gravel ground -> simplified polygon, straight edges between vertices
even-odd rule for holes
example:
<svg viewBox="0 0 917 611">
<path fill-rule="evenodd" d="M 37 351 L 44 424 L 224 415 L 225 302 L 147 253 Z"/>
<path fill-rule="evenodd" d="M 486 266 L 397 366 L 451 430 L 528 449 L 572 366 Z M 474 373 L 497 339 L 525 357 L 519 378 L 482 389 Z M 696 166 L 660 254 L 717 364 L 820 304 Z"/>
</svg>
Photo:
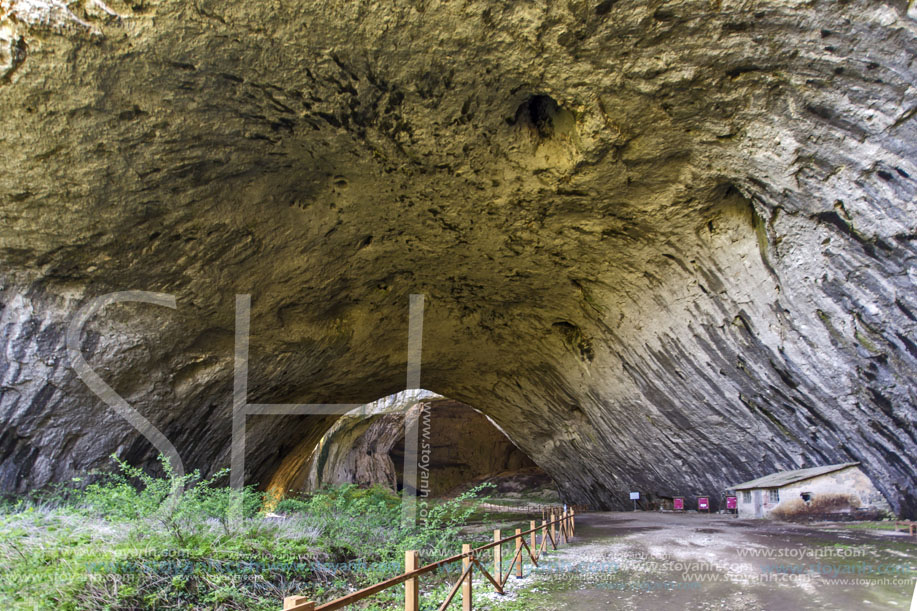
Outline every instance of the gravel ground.
<svg viewBox="0 0 917 611">
<path fill-rule="evenodd" d="M 528 603 L 527 608 L 542 610 L 667 609 L 800 611 L 809 610 L 910 609 L 917 576 L 917 538 L 890 531 L 851 530 L 835 524 L 799 525 L 766 521 L 740 520 L 728 515 L 685 513 L 591 513 L 578 517 L 576 540 L 543 558 L 534 573 L 527 564 L 525 579 L 510 578 L 504 598 L 475 587 L 476 600 L 482 608 L 519 599 L 523 592 L 540 594 L 538 603 Z"/>
</svg>

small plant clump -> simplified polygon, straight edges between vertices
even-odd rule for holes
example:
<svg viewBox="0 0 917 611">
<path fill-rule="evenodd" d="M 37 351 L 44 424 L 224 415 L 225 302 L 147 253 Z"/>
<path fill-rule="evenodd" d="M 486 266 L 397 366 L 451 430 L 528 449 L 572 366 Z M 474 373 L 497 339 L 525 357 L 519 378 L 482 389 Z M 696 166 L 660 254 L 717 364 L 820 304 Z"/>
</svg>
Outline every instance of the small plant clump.
<svg viewBox="0 0 917 611">
<path fill-rule="evenodd" d="M 118 469 L 85 486 L 82 480 L 26 499 L 7 500 L 0 504 L 0 609 L 278 609 L 284 596 L 303 595 L 322 602 L 401 573 L 406 548 L 420 550 L 422 559 L 431 561 L 455 554 L 471 537 L 462 533 L 472 516 L 479 515 L 481 486 L 448 501 L 417 501 L 417 521 L 403 521 L 401 497 L 386 489 L 339 486 L 289 498 L 275 499 L 250 487 L 238 490 L 219 484 L 227 478 L 224 470 L 205 478 L 198 471 L 179 477 L 164 458 L 160 457 L 164 476 L 156 477 L 114 458 Z M 365 609 L 391 609 L 403 604 L 403 588 L 394 588 L 374 597 Z M 425 587 L 440 589 L 450 576 L 446 572 L 425 576 Z"/>
</svg>

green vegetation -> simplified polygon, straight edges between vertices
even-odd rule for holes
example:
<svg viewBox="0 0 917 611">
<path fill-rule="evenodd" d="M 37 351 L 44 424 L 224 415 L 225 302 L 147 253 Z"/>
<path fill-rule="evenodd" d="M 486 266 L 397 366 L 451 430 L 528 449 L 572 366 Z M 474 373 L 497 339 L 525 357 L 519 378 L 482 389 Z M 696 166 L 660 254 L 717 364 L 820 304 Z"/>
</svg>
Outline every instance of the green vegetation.
<svg viewBox="0 0 917 611">
<path fill-rule="evenodd" d="M 863 521 L 839 524 L 841 528 L 857 530 L 895 530 L 895 520 L 883 520 L 881 521 Z"/>
<path fill-rule="evenodd" d="M 164 477 L 154 477 L 119 461 L 119 471 L 80 489 L 81 481 L 39 496 L 4 502 L 0 508 L 0 609 L 279 609 L 282 597 L 298 593 L 323 602 L 402 572 L 405 549 L 420 549 L 422 562 L 457 554 L 463 544 L 489 540 L 489 531 L 473 536 L 466 528 L 473 517 L 490 518 L 480 513 L 479 487 L 449 501 L 419 501 L 417 525 L 403 524 L 401 498 L 382 488 L 337 487 L 293 498 L 269 499 L 251 487 L 239 492 L 216 484 L 225 477 L 224 471 L 206 479 L 196 472 L 179 478 L 164 461 Z M 421 586 L 425 592 L 447 592 L 459 569 L 457 564 L 444 571 L 422 577 Z M 368 600 L 363 609 L 394 609 L 403 603 L 403 588 L 394 588 Z"/>
</svg>

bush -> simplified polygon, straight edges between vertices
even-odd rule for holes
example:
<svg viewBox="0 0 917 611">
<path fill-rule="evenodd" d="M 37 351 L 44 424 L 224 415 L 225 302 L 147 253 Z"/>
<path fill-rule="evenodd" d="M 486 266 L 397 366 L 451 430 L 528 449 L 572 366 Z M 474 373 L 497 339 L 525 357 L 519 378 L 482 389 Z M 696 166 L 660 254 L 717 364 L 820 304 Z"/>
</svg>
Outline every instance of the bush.
<svg viewBox="0 0 917 611">
<path fill-rule="evenodd" d="M 479 511 L 481 505 L 490 499 L 483 494 L 496 486 L 489 483 L 483 483 L 464 492 L 455 498 L 440 502 L 430 502 L 426 500 L 419 500 L 417 506 L 417 525 L 407 539 L 414 544 L 414 549 L 422 550 L 432 557 L 454 555 L 455 551 L 454 547 L 462 529 L 466 526 L 472 516 Z M 409 542 L 406 549 L 413 549 Z"/>
<path fill-rule="evenodd" d="M 183 476 L 176 475 L 167 457 L 160 455 L 159 459 L 164 473 L 164 477 L 154 477 L 112 455 L 119 472 L 108 474 L 100 481 L 70 492 L 68 502 L 89 514 L 112 521 L 137 521 L 152 520 L 162 525 L 179 546 L 185 546 L 191 538 L 209 529 L 208 519 L 220 524 L 225 535 L 230 536 L 236 533 L 236 529 L 245 518 L 253 518 L 261 509 L 263 496 L 250 487 L 239 490 L 217 486 L 216 482 L 226 477 L 228 470 L 224 469 L 205 479 L 197 470 Z"/>
<path fill-rule="evenodd" d="M 225 470 L 205 479 L 197 472 L 178 477 L 162 457 L 163 476 L 155 477 L 116 459 L 117 470 L 86 486 L 82 480 L 67 488 L 60 487 L 36 501 L 19 500 L 0 505 L 0 575 L 0 608 L 104 609 L 108 608 L 275 609 L 284 595 L 299 594 L 326 600 L 400 573 L 404 549 L 419 549 L 430 560 L 458 553 L 460 530 L 484 499 L 475 498 L 482 486 L 447 502 L 418 501 L 418 522 L 403 523 L 401 497 L 382 487 L 340 486 L 277 501 L 249 488 L 238 491 L 217 484 L 225 475 Z M 397 588 L 378 597 L 381 606 L 396 604 L 403 592 Z M 265 509 L 273 503 L 279 516 L 268 515 Z M 435 586 L 443 576 L 430 575 L 428 583 Z"/>
</svg>

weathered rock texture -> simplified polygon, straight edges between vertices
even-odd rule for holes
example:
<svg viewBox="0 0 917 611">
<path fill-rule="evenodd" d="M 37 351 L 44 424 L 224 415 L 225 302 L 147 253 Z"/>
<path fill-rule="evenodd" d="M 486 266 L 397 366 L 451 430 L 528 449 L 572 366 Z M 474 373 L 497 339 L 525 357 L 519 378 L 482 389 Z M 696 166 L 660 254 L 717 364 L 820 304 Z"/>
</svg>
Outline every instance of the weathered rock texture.
<svg viewBox="0 0 917 611">
<path fill-rule="evenodd" d="M 451 496 L 469 488 L 473 484 L 492 479 L 510 478 L 514 473 L 525 477 L 544 475 L 534 462 L 514 445 L 501 430 L 494 426 L 486 417 L 461 403 L 446 399 L 427 403 L 428 409 L 415 408 L 418 412 L 418 470 L 417 483 L 418 495 L 426 489 L 431 496 Z M 405 437 L 401 436 L 391 451 L 398 486 L 400 490 L 406 486 L 403 467 L 405 460 Z M 544 477 L 533 479 L 543 486 Z M 429 476 L 424 476 L 428 468 Z"/>
<path fill-rule="evenodd" d="M 481 409 L 558 482 L 568 502 L 624 507 L 629 489 L 710 490 L 783 468 L 857 460 L 898 512 L 917 517 L 915 404 L 917 357 L 917 181 L 917 22 L 900 1 L 583 1 L 532 3 L 158 1 L 123 3 L 73 2 L 65 14 L 55 0 L 4 0 L 0 25 L 0 178 L 2 270 L 0 488 L 21 491 L 101 465 L 110 452 L 149 463 L 152 447 L 76 380 L 65 358 L 62 332 L 76 308 L 88 298 L 127 288 L 174 293 L 178 310 L 139 305 L 112 306 L 88 324 L 82 350 L 107 381 L 173 440 L 188 467 L 224 467 L 229 449 L 234 293 L 253 294 L 250 399 L 261 402 L 365 402 L 404 386 L 408 294 L 426 294 L 422 386 Z M 264 482 L 298 443 L 318 441 L 332 417 L 250 417 L 248 481 Z"/>
<path fill-rule="evenodd" d="M 469 483 L 525 470 L 527 474 L 537 474 L 537 466 L 485 417 L 468 406 L 448 399 L 434 399 L 418 404 L 405 413 L 389 413 L 367 417 L 343 417 L 326 433 L 302 471 L 291 473 L 281 481 L 272 480 L 272 486 L 285 492 L 317 489 L 324 485 L 353 483 L 363 486 L 377 484 L 396 490 L 404 489 L 405 417 L 418 419 L 418 471 L 416 489 L 425 495 L 442 496 Z"/>
</svg>

